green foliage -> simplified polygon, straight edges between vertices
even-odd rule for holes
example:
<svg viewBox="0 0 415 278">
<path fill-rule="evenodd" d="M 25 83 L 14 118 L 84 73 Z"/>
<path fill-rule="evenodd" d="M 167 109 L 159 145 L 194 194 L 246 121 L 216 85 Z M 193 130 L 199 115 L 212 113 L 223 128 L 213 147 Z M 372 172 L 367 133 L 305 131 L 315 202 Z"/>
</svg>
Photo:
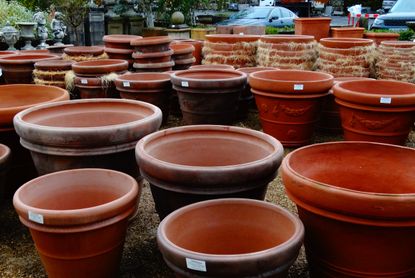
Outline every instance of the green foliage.
<svg viewBox="0 0 415 278">
<path fill-rule="evenodd" d="M 56 6 L 56 10 L 63 14 L 63 20 L 66 24 L 71 26 L 75 29 L 83 23 L 89 9 L 88 6 L 88 0 L 52 0 Z"/>
<path fill-rule="evenodd" d="M 413 30 L 409 29 L 408 30 L 402 31 L 399 32 L 400 36 L 398 39 L 402 41 L 409 41 L 414 39 L 415 32 Z"/>
<path fill-rule="evenodd" d="M 35 8 L 39 8 L 41 10 L 48 10 L 50 6 L 51 2 L 50 0 L 17 0 L 18 2 L 27 8 L 33 11 L 37 9 Z"/>
<path fill-rule="evenodd" d="M 190 25 L 192 24 L 193 10 L 197 8 L 205 7 L 209 2 L 209 0 L 159 0 L 159 16 L 165 19 L 170 20 L 171 15 L 176 11 L 179 11 L 183 13 L 185 17 L 185 22 Z"/>
<path fill-rule="evenodd" d="M 294 26 L 290 26 L 278 27 L 280 28 L 270 26 L 266 26 L 265 33 L 265 34 L 269 35 L 276 34 L 285 34 L 289 33 L 294 32 Z"/>
<path fill-rule="evenodd" d="M 15 23 L 22 21 L 34 21 L 32 20 L 33 14 L 33 12 L 20 4 L 18 2 L 14 1 L 7 2 L 6 0 L 0 0 L 0 27 L 3 27 L 8 21 L 12 24 L 10 25 L 16 26 L 17 24 Z"/>
</svg>

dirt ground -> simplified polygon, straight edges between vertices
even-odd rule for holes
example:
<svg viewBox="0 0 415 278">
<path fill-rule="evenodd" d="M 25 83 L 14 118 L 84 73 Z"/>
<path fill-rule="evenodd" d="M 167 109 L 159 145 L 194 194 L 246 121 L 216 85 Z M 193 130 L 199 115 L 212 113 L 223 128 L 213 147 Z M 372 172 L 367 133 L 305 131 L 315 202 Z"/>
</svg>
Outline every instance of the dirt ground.
<svg viewBox="0 0 415 278">
<path fill-rule="evenodd" d="M 159 219 L 155 211 L 153 200 L 148 186 L 145 182 L 139 206 L 139 214 L 130 225 L 127 234 L 120 270 L 120 278 L 126 278 L 141 277 L 145 278 L 156 277 L 174 277 L 171 271 L 167 268 L 157 247 L 155 238 Z M 38 278 L 46 276 L 28 230 L 20 223 L 12 205 L 11 199 L 3 200 L 0 206 L 0 277 L 34 277 Z M 269 185 L 266 201 L 280 205 L 295 213 L 296 209 L 293 203 L 286 196 L 279 176 Z M 289 278 L 309 278 L 307 262 L 303 250 L 290 271 Z M 237 124 L 239 126 L 260 130 L 257 114 L 252 112 L 246 120 Z M 314 143 L 341 140 L 341 136 L 335 137 L 326 136 L 316 133 Z M 176 126 L 180 124 L 180 119 L 170 116 L 168 126 L 164 127 Z M 407 143 L 408 146 L 415 148 L 415 132 L 412 132 Z M 286 149 L 287 154 L 293 149 Z"/>
</svg>

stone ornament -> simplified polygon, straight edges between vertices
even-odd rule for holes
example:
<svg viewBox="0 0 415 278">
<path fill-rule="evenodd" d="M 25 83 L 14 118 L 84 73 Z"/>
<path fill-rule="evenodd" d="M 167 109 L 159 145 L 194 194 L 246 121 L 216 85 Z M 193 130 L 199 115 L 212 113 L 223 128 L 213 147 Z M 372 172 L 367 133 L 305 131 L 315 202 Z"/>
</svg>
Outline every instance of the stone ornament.
<svg viewBox="0 0 415 278">
<path fill-rule="evenodd" d="M 38 11 L 34 14 L 33 19 L 37 24 L 36 30 L 36 34 L 40 41 L 40 43 L 37 47 L 37 49 L 46 49 L 49 45 L 45 43 L 48 37 L 48 30 L 46 26 L 46 19 L 43 12 L 42 11 Z"/>
<path fill-rule="evenodd" d="M 1 40 L 5 42 L 9 47 L 8 50 L 16 50 L 16 48 L 14 46 L 20 37 L 20 33 L 17 29 L 12 26 L 11 26 L 10 22 L 7 22 L 5 26 L 0 30 L 0 36 Z"/>
<path fill-rule="evenodd" d="M 51 22 L 51 27 L 53 34 L 53 36 L 55 43 L 54 45 L 63 45 L 62 41 L 65 36 L 67 33 L 67 26 L 64 24 L 63 19 L 63 14 L 60 12 L 55 12 L 54 17 Z"/>
</svg>

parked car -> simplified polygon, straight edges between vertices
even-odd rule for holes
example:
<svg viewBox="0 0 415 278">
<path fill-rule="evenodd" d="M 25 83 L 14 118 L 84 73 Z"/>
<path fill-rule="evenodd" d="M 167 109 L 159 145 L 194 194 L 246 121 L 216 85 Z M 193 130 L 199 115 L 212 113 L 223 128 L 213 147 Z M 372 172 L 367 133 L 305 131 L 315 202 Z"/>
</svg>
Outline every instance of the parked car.
<svg viewBox="0 0 415 278">
<path fill-rule="evenodd" d="M 383 0 L 382 4 L 382 8 L 385 12 L 389 12 L 390 10 L 394 5 L 397 1 L 398 0 Z"/>
<path fill-rule="evenodd" d="M 408 29 L 405 22 L 411 21 L 415 21 L 415 0 L 398 0 L 392 8 L 391 8 L 389 13 L 382 15 L 375 19 L 371 29 L 389 29 L 398 31 L 399 30 L 404 30 Z"/>
<path fill-rule="evenodd" d="M 230 18 L 217 24 L 221 25 L 255 25 L 279 27 L 289 26 L 294 25 L 294 20 L 297 16 L 289 10 L 283 7 L 250 7 L 232 15 Z"/>
</svg>

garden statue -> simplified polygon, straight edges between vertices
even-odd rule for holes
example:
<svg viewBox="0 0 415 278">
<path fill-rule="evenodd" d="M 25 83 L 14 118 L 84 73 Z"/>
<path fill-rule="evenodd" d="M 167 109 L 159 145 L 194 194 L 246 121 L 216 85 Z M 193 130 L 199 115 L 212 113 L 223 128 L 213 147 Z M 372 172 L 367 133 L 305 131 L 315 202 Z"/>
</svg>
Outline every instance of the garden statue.
<svg viewBox="0 0 415 278">
<path fill-rule="evenodd" d="M 5 42 L 9 47 L 8 50 L 16 50 L 16 48 L 14 46 L 14 45 L 18 40 L 20 36 L 20 32 L 12 26 L 11 26 L 10 22 L 7 22 L 5 26 L 0 30 L 0 36 L 1 40 Z"/>
<path fill-rule="evenodd" d="M 63 14 L 60 12 L 55 12 L 54 18 L 52 19 L 51 24 L 51 28 L 53 33 L 55 44 L 53 45 L 63 45 L 62 41 L 66 34 L 67 27 L 66 26 L 63 22 Z"/>
<path fill-rule="evenodd" d="M 48 46 L 48 44 L 46 44 L 46 41 L 48 37 L 48 31 L 45 25 L 46 25 L 46 19 L 43 12 L 42 11 L 38 11 L 34 14 L 33 18 L 36 23 L 37 23 L 37 27 L 36 29 L 37 35 L 40 41 L 40 44 L 36 47 L 39 49 L 46 49 Z"/>
</svg>

